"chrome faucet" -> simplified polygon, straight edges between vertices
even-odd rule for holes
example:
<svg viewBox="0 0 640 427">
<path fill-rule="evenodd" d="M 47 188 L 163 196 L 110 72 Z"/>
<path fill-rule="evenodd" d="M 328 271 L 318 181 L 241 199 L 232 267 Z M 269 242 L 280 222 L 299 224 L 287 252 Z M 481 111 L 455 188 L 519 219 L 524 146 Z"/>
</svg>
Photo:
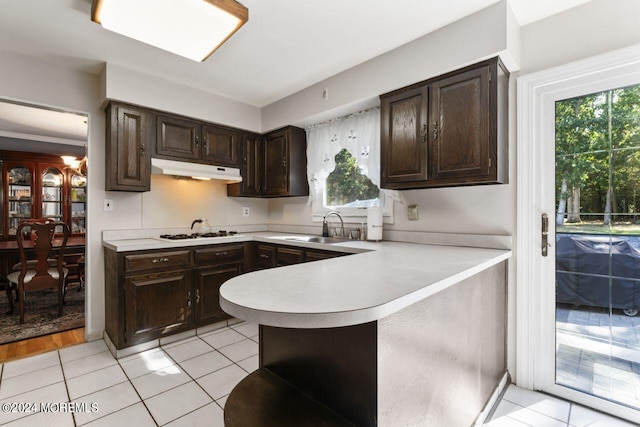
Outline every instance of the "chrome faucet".
<svg viewBox="0 0 640 427">
<path fill-rule="evenodd" d="M 202 223 L 203 221 L 203 219 L 196 219 L 192 222 L 191 226 L 191 230 L 193 230 L 194 225 L 197 223 Z"/>
<path fill-rule="evenodd" d="M 323 219 L 323 223 L 322 234 L 323 237 L 329 237 L 328 224 L 327 219 L 330 215 L 334 215 L 338 217 L 340 219 L 341 225 L 341 229 L 340 236 L 344 236 L 344 223 L 342 218 L 338 212 L 336 211 L 331 211 L 325 215 Z"/>
</svg>

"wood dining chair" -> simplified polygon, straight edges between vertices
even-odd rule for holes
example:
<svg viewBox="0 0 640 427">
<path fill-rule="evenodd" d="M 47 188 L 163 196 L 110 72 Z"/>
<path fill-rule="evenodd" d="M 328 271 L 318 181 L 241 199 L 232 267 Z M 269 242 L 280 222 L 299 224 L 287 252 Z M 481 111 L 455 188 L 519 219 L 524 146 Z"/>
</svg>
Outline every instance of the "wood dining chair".
<svg viewBox="0 0 640 427">
<path fill-rule="evenodd" d="M 10 304 L 10 315 L 15 310 L 11 292 L 16 291 L 19 307 L 20 323 L 24 323 L 24 308 L 26 292 L 38 290 L 53 289 L 58 289 L 58 316 L 62 316 L 64 300 L 65 283 L 68 270 L 64 266 L 64 253 L 70 233 L 68 225 L 64 223 L 47 219 L 24 221 L 20 223 L 17 230 L 17 240 L 20 256 L 20 271 L 14 271 L 7 276 L 8 281 L 7 292 Z M 35 255 L 35 260 L 28 260 L 26 251 L 32 247 Z M 53 245 L 57 232 L 61 241 L 60 245 Z M 25 245 L 27 235 L 32 244 Z M 24 233 L 26 227 L 29 227 L 29 233 Z M 54 249 L 58 253 L 53 256 Z"/>
</svg>

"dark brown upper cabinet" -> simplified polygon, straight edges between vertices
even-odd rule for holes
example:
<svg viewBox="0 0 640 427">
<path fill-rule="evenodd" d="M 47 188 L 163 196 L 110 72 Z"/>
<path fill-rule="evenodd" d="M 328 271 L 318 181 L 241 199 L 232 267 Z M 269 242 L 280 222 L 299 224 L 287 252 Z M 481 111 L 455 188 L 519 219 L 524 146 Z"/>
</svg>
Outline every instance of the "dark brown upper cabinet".
<svg viewBox="0 0 640 427">
<path fill-rule="evenodd" d="M 224 127 L 200 122 L 180 117 L 158 114 L 156 120 L 156 132 L 155 157 L 173 160 L 203 163 L 221 166 L 238 167 L 238 134 L 236 130 Z"/>
<path fill-rule="evenodd" d="M 156 120 L 156 134 L 155 157 L 186 161 L 200 159 L 200 146 L 201 124 L 197 122 L 181 118 L 171 116 L 157 115 Z"/>
<path fill-rule="evenodd" d="M 107 176 L 106 191 L 150 191 L 151 157 L 194 163 L 240 168 L 243 182 L 235 184 L 228 184 L 227 189 L 228 196 L 256 197 L 308 196 L 306 149 L 306 132 L 302 129 L 290 126 L 263 135 L 228 127 L 202 122 L 192 119 L 164 113 L 114 101 L 107 106 L 107 151 L 106 172 Z"/>
<path fill-rule="evenodd" d="M 244 133 L 240 135 L 241 141 L 241 154 L 242 156 L 241 169 L 242 182 L 235 184 L 228 184 L 227 191 L 228 196 L 260 197 L 261 193 L 261 167 L 262 163 L 260 160 L 262 153 L 262 136 L 254 133 Z"/>
<path fill-rule="evenodd" d="M 218 126 L 207 125 L 203 125 L 202 130 L 201 156 L 204 161 L 216 165 L 224 166 L 239 167 L 239 153 L 238 132 L 234 130 Z"/>
<path fill-rule="evenodd" d="M 153 115 L 146 109 L 131 105 L 116 103 L 110 103 L 106 109 L 106 179 L 105 190 L 110 191 L 119 191 L 142 192 L 150 190 L 151 153 L 151 134 Z"/>
<path fill-rule="evenodd" d="M 306 134 L 304 130 L 293 126 L 289 126 L 279 130 L 271 132 L 265 135 L 263 143 L 263 157 L 264 165 L 262 169 L 262 196 L 267 197 L 290 196 L 305 196 L 309 194 L 306 170 Z"/>
<path fill-rule="evenodd" d="M 382 174 L 384 183 L 406 182 L 427 180 L 428 176 L 427 124 L 428 106 L 428 86 L 422 86 L 382 98 L 381 114 L 382 140 L 386 142 L 383 146 L 383 153 Z"/>
<path fill-rule="evenodd" d="M 508 178 L 507 96 L 508 84 L 508 74 L 498 57 L 381 96 L 382 188 L 407 189 L 484 184 L 506 183 Z"/>
<path fill-rule="evenodd" d="M 306 171 L 306 134 L 304 130 L 293 126 L 289 126 L 261 136 L 256 134 L 247 134 L 243 136 L 243 158 L 242 169 L 243 183 L 227 185 L 227 195 L 232 196 L 257 197 L 272 197 L 305 196 L 309 194 Z"/>
</svg>

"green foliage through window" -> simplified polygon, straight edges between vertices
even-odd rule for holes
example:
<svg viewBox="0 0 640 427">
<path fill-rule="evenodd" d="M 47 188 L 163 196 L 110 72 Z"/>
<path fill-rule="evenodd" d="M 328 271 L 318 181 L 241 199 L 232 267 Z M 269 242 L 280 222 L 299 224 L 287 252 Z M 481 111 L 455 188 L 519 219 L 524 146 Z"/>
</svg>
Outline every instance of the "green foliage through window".
<svg viewBox="0 0 640 427">
<path fill-rule="evenodd" d="M 572 224 L 581 225 L 621 226 L 625 225 L 635 232 L 639 230 L 640 214 L 640 86 L 630 86 L 556 102 L 556 185 L 557 215 L 556 222 L 559 226 Z"/>
<path fill-rule="evenodd" d="M 326 180 L 326 205 L 331 207 L 340 206 L 370 206 L 372 201 L 379 197 L 380 190 L 367 176 L 362 173 L 354 157 L 346 149 L 342 149 L 335 157 L 335 161 L 336 165 L 334 171 L 330 173 Z M 367 203 L 363 201 L 371 201 Z"/>
</svg>

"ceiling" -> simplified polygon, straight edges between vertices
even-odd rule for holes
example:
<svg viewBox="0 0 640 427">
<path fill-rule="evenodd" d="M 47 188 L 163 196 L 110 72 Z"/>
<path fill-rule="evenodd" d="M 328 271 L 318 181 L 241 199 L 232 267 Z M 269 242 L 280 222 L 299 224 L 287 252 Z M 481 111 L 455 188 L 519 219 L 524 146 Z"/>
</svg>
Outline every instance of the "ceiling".
<svg viewBox="0 0 640 427">
<path fill-rule="evenodd" d="M 46 62 L 95 74 L 100 73 L 106 62 L 220 95 L 258 107 L 267 105 L 500 1 L 488 0 L 240 0 L 249 10 L 249 21 L 205 62 L 197 63 L 106 30 L 90 20 L 91 0 L 15 0 L 3 2 L 0 17 L 0 50 L 33 57 Z M 86 143 L 87 131 L 86 117 L 71 113 L 33 108 L 20 104 L 0 102 L 0 137 L 24 139 L 82 146 Z M 586 0 L 509 0 L 520 24 L 524 25 L 590 1 Z"/>
<path fill-rule="evenodd" d="M 100 72 L 106 62 L 194 87 L 252 105 L 262 107 L 491 5 L 500 0 L 266 0 L 240 0 L 249 10 L 249 21 L 206 61 L 200 63 L 189 60 L 111 32 L 90 20 L 91 0 L 15 0 L 3 2 L 0 17 L 0 49 L 38 58 L 44 61 L 96 74 Z M 510 0 L 520 23 L 525 24 L 590 0 Z"/>
</svg>

